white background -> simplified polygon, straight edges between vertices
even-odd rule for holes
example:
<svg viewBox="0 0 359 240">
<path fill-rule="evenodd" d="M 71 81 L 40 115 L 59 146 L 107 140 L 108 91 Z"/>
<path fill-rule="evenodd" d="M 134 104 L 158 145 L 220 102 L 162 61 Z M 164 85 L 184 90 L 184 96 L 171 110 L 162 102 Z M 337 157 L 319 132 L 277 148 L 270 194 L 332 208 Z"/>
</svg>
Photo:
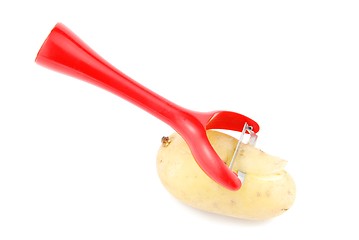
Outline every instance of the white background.
<svg viewBox="0 0 359 240">
<path fill-rule="evenodd" d="M 292 1 L 89 1 L 34 1 L 1 1 L 0 7 L 0 239 L 210 239 L 302 239 L 306 237 L 351 239 L 358 238 L 358 167 L 357 138 L 359 131 L 358 123 L 359 37 L 359 5 L 357 1 L 324 1 L 314 0 Z M 144 85 L 176 103 L 195 110 L 229 110 L 248 115 L 260 124 L 258 146 L 269 153 L 280 156 L 289 161 L 287 169 L 295 179 L 297 186 L 297 198 L 293 207 L 281 216 L 265 222 L 250 222 L 204 213 L 184 206 L 167 193 L 157 177 L 155 160 L 161 137 L 172 133 L 172 129 L 153 117 L 114 95 L 88 84 L 43 68 L 34 63 L 36 53 L 49 32 L 57 22 L 63 22 L 101 55 L 122 71 Z"/>
</svg>

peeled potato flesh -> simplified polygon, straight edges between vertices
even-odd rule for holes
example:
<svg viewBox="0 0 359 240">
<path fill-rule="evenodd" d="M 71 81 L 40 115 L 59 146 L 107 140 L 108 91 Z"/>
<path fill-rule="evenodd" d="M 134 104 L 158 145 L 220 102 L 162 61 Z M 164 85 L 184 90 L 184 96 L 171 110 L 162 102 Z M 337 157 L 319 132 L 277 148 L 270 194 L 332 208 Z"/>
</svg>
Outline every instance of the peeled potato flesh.
<svg viewBox="0 0 359 240">
<path fill-rule="evenodd" d="M 241 144 L 239 153 L 236 159 L 232 170 L 246 173 L 242 187 L 237 191 L 231 191 L 221 186 L 208 177 L 200 168 L 194 159 L 185 141 L 176 132 L 164 141 L 158 152 L 157 159 L 157 170 L 161 181 L 167 190 L 175 197 L 182 202 L 193 207 L 206 211 L 228 216 L 245 219 L 262 220 L 277 216 L 289 209 L 293 204 L 295 197 L 295 185 L 293 180 L 290 176 L 284 169 L 287 162 L 277 157 L 271 156 L 252 146 L 245 144 Z M 207 134 L 212 146 L 223 161 L 227 164 L 229 164 L 237 144 L 238 140 L 229 135 L 217 131 L 209 130 Z"/>
</svg>

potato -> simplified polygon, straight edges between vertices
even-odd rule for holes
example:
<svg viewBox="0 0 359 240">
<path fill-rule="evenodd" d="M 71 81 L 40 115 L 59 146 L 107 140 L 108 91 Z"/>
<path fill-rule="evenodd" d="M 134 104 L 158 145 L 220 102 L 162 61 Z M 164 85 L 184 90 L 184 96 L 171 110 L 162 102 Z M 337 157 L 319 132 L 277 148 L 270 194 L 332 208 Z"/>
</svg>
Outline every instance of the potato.
<svg viewBox="0 0 359 240">
<path fill-rule="evenodd" d="M 164 139 L 163 143 L 159 150 L 157 158 L 157 170 L 161 181 L 167 190 L 175 197 L 184 203 L 199 209 L 210 212 L 238 218 L 256 220 L 263 220 L 277 216 L 289 209 L 294 201 L 296 191 L 294 181 L 284 169 L 286 161 L 280 159 L 269 155 L 251 145 L 241 144 L 240 151 L 233 167 L 234 171 L 240 171 L 246 173 L 242 187 L 237 191 L 231 191 L 221 186 L 208 177 L 200 168 L 194 159 L 185 141 L 176 132 L 169 137 Z M 228 165 L 231 159 L 237 144 L 238 140 L 226 134 L 217 131 L 209 130 L 207 133 L 209 140 L 215 150 L 224 162 Z"/>
</svg>

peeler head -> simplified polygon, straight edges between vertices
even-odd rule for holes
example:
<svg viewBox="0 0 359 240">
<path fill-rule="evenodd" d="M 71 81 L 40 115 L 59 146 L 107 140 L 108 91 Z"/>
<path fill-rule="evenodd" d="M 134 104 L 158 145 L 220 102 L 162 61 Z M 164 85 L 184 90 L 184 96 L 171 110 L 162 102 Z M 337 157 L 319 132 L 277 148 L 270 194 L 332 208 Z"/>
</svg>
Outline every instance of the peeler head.
<svg viewBox="0 0 359 240">
<path fill-rule="evenodd" d="M 244 134 L 250 134 L 250 138 L 248 143 L 254 145 L 258 136 L 256 134 L 259 130 L 259 125 L 253 120 L 241 114 L 228 111 L 216 111 L 207 113 L 199 112 L 192 112 L 190 115 L 198 120 L 197 124 L 193 125 L 196 121 L 190 117 L 183 124 L 180 133 L 185 139 L 189 146 L 194 157 L 194 158 L 202 170 L 213 180 L 222 186 L 230 190 L 239 190 L 243 182 L 241 180 L 242 174 L 233 172 L 232 169 L 233 163 L 238 152 L 241 141 L 242 142 Z M 231 163 L 228 167 L 218 155 L 210 143 L 205 131 L 211 129 L 220 129 L 236 131 L 241 133 L 236 149 L 232 157 Z M 190 130 L 192 131 L 183 131 L 184 129 Z"/>
</svg>

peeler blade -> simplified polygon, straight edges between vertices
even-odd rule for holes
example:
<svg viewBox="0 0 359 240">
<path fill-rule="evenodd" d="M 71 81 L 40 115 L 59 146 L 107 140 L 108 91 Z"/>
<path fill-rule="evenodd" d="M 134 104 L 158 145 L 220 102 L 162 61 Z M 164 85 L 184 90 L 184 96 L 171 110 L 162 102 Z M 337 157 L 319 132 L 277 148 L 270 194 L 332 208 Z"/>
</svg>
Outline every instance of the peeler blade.
<svg viewBox="0 0 359 240">
<path fill-rule="evenodd" d="M 247 144 L 254 146 L 255 146 L 258 137 L 257 134 L 253 131 L 253 127 L 248 125 L 247 121 L 244 125 L 239 137 L 238 142 L 235 149 L 228 167 L 229 167 L 229 169 L 233 171 L 233 167 L 239 152 L 241 144 L 243 141 L 244 137 L 246 133 L 249 133 L 249 139 Z M 247 174 L 238 170 L 237 175 L 238 177 L 241 181 L 243 184 L 246 175 Z"/>
</svg>

